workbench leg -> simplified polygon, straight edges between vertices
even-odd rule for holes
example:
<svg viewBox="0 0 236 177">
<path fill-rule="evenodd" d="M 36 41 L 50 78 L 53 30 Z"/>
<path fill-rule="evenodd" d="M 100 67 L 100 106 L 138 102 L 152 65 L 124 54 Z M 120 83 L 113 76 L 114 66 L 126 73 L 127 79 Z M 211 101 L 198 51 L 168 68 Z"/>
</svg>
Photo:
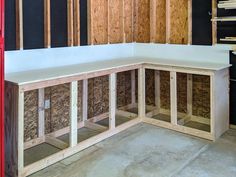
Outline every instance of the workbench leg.
<svg viewBox="0 0 236 177">
<path fill-rule="evenodd" d="M 23 91 L 19 91 L 18 104 L 18 169 L 19 175 L 20 177 L 22 170 L 23 172 L 24 164 L 24 93 Z"/>
<path fill-rule="evenodd" d="M 115 73 L 113 73 L 109 75 L 109 129 L 114 129 L 115 127 L 116 119 L 115 121 L 116 111 L 116 86 L 117 74 Z"/>
<path fill-rule="evenodd" d="M 136 81 L 135 76 L 135 70 L 132 70 L 131 73 L 131 92 L 132 104 L 135 104 L 136 102 L 136 92 L 135 94 L 136 90 L 136 84 L 135 79 Z"/>
<path fill-rule="evenodd" d="M 192 95 L 192 88 L 193 90 L 192 83 L 192 74 L 187 74 L 187 114 L 188 116 L 192 116 L 192 100 L 193 102 Z"/>
<path fill-rule="evenodd" d="M 145 119 L 146 109 L 145 92 L 145 68 L 140 68 L 138 71 L 138 114 L 139 118 L 143 119 L 144 117 Z"/>
<path fill-rule="evenodd" d="M 215 106 L 214 103 L 218 100 L 215 100 L 215 95 L 214 97 L 215 92 L 215 88 L 213 87 L 217 86 L 215 84 L 215 76 L 211 75 L 210 78 L 210 131 L 214 138 L 216 137 L 215 130 L 216 127 L 215 122 L 216 122 L 215 119 L 215 113 L 214 115 L 215 110 Z"/>
<path fill-rule="evenodd" d="M 177 83 L 176 72 L 171 71 L 170 74 L 170 88 L 171 104 L 171 123 L 175 125 L 177 125 Z"/>
<path fill-rule="evenodd" d="M 87 121 L 88 117 L 88 80 L 86 79 L 84 80 L 83 81 L 83 99 L 82 103 L 83 101 L 82 105 L 83 103 L 82 110 L 82 119 L 83 121 Z"/>
<path fill-rule="evenodd" d="M 73 147 L 77 145 L 77 120 L 78 110 L 77 106 L 78 94 L 78 81 L 75 81 L 70 84 L 70 147 Z"/>
<path fill-rule="evenodd" d="M 45 134 L 45 118 L 44 103 L 44 95 L 45 91 L 44 88 L 42 88 L 38 90 L 38 137 L 43 137 Z"/>
<path fill-rule="evenodd" d="M 158 112 L 159 114 L 160 110 L 160 106 L 161 108 L 160 103 L 160 71 L 157 71 L 156 69 L 155 74 L 155 105 Z"/>
</svg>

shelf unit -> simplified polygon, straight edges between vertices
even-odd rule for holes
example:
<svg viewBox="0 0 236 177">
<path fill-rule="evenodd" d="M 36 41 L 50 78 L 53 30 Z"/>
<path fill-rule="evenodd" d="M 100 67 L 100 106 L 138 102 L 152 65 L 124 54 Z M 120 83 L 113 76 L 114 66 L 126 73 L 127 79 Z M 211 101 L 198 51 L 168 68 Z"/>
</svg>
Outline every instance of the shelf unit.
<svg viewBox="0 0 236 177">
<path fill-rule="evenodd" d="M 216 0 L 212 0 L 212 40 L 213 45 L 218 43 L 231 44 L 236 44 L 236 33 L 235 36 L 231 34 L 226 34 L 228 33 L 232 33 L 228 30 L 233 27 L 235 22 L 236 22 L 236 14 L 234 14 L 234 12 L 236 9 L 236 1 L 234 0 L 226 0 L 222 1 Z M 220 33 L 219 29 L 219 25 L 220 25 L 222 24 L 221 28 L 223 29 Z M 223 12 L 223 14 L 222 15 L 219 13 Z M 233 23 L 232 26 L 231 28 L 231 23 Z"/>
</svg>

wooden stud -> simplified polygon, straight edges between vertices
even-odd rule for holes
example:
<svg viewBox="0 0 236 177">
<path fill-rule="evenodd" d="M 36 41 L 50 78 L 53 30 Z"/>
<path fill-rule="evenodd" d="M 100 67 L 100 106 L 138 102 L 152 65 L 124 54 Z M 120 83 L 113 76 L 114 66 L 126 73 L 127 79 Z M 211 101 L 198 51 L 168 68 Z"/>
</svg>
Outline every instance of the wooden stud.
<svg viewBox="0 0 236 177">
<path fill-rule="evenodd" d="M 175 125 L 177 125 L 177 83 L 176 72 L 171 71 L 170 74 L 170 87 L 171 103 L 171 123 Z"/>
<path fill-rule="evenodd" d="M 82 103 L 83 101 L 82 105 L 83 103 L 82 110 L 82 115 L 83 113 L 82 117 L 83 121 L 86 121 L 88 118 L 88 80 L 86 79 L 84 80 L 83 81 L 83 99 Z"/>
<path fill-rule="evenodd" d="M 85 121 L 85 127 L 89 128 L 90 129 L 100 132 L 103 132 L 108 130 L 108 128 L 104 126 L 88 121 Z"/>
<path fill-rule="evenodd" d="M 213 45 L 217 44 L 217 21 L 212 21 L 212 43 Z M 217 0 L 212 0 L 212 19 L 213 19 L 217 17 Z"/>
<path fill-rule="evenodd" d="M 155 43 L 156 41 L 156 29 L 157 31 L 156 27 L 158 26 L 156 26 L 157 16 L 156 16 L 157 14 L 156 9 L 157 11 L 156 4 L 157 3 L 156 0 L 151 0 L 150 3 L 150 42 Z"/>
<path fill-rule="evenodd" d="M 112 73 L 114 74 L 110 74 L 109 79 L 109 127 L 110 129 L 114 129 L 115 128 L 115 124 L 116 108 L 116 80 L 117 78 L 116 73 Z"/>
<path fill-rule="evenodd" d="M 18 105 L 18 138 L 17 136 L 18 140 L 18 170 L 19 174 L 20 174 L 24 167 L 24 92 L 20 91 L 19 90 Z"/>
<path fill-rule="evenodd" d="M 44 0 L 44 44 L 45 48 L 50 48 L 51 46 L 51 20 L 50 15 L 51 17 L 50 6 L 50 0 Z"/>
<path fill-rule="evenodd" d="M 145 96 L 145 70 L 143 67 L 138 70 L 138 115 L 140 119 L 141 117 L 141 119 L 145 117 L 145 113 L 146 113 L 145 109 L 146 105 Z"/>
<path fill-rule="evenodd" d="M 93 36 L 93 29 L 92 31 L 93 27 L 92 18 L 93 12 L 91 8 L 92 6 L 93 8 L 93 3 L 92 5 L 93 0 L 87 0 L 87 22 L 88 38 L 88 45 L 93 45 L 93 42 L 91 37 Z"/>
<path fill-rule="evenodd" d="M 74 27 L 73 22 L 74 17 L 73 12 L 73 0 L 67 0 L 67 15 L 68 31 L 68 45 L 69 47 L 74 45 L 73 44 L 74 42 L 73 41 L 74 37 L 73 32 Z"/>
<path fill-rule="evenodd" d="M 193 97 L 192 99 L 193 95 L 192 96 L 193 92 L 192 94 L 193 87 L 192 89 L 193 86 L 192 79 L 192 74 L 187 74 L 187 112 L 188 116 L 192 116 L 192 105 Z"/>
<path fill-rule="evenodd" d="M 135 70 L 132 70 L 131 73 L 131 97 L 132 101 L 131 102 L 132 104 L 136 103 L 136 83 Z"/>
<path fill-rule="evenodd" d="M 171 41 L 170 42 L 171 28 L 171 23 L 170 12 L 171 14 L 170 7 L 170 0 L 166 0 L 166 42 L 168 45 Z"/>
<path fill-rule="evenodd" d="M 78 81 L 75 81 L 70 84 L 70 147 L 73 147 L 77 145 L 77 114 L 78 110 L 77 106 L 78 88 Z"/>
<path fill-rule="evenodd" d="M 74 11 L 73 9 L 74 15 L 73 13 L 74 17 L 74 26 L 73 24 L 74 28 L 73 30 L 74 32 L 74 46 L 79 46 L 80 44 L 80 0 L 74 0 L 74 7 L 73 5 Z"/>
<path fill-rule="evenodd" d="M 46 136 L 45 141 L 46 143 L 51 145 L 57 148 L 62 150 L 65 149 L 69 147 L 68 144 L 54 137 L 50 136 Z"/>
<path fill-rule="evenodd" d="M 156 69 L 155 74 L 155 105 L 157 109 L 158 113 L 161 107 L 160 102 L 161 104 L 160 99 L 160 71 L 157 71 Z"/>
<path fill-rule="evenodd" d="M 188 0 L 188 44 L 191 45 L 192 43 L 192 0 Z"/>
<path fill-rule="evenodd" d="M 16 0 L 16 48 L 22 50 L 23 50 L 23 0 Z"/>
<path fill-rule="evenodd" d="M 40 89 L 38 91 L 38 137 L 43 137 L 45 134 L 45 118 L 44 103 L 44 88 Z"/>
</svg>

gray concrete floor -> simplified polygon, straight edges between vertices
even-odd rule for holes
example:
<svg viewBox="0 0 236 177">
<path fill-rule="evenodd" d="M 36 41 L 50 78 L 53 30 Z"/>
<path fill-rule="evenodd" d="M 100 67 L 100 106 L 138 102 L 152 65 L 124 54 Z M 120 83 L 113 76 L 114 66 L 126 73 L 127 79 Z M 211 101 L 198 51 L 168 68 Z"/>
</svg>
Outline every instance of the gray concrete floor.
<svg viewBox="0 0 236 177">
<path fill-rule="evenodd" d="M 215 143 L 165 129 L 142 123 L 91 147 L 77 154 L 43 170 L 35 174 L 31 175 L 31 177 L 236 177 L 236 130 L 230 130 Z"/>
</svg>

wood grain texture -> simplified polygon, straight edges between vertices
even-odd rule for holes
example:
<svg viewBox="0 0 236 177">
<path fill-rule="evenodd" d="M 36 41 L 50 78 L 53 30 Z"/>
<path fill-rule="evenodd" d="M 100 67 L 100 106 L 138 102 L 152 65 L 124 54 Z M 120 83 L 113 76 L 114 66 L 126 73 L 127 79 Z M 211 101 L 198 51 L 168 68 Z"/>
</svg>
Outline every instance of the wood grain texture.
<svg viewBox="0 0 236 177">
<path fill-rule="evenodd" d="M 124 2 L 123 11 L 124 9 L 124 42 L 128 43 L 133 42 L 133 35 L 134 29 L 133 25 L 134 13 L 134 0 L 123 0 Z"/>
<path fill-rule="evenodd" d="M 6 175 L 13 177 L 17 177 L 18 175 L 18 87 L 8 82 L 5 82 L 5 171 Z"/>
<path fill-rule="evenodd" d="M 109 0 L 108 13 L 108 42 L 111 43 L 122 43 L 123 41 L 124 31 L 123 14 L 123 1 L 111 0 Z"/>
<path fill-rule="evenodd" d="M 90 3 L 90 34 L 90 43 L 93 44 L 107 44 L 108 42 L 108 0 L 98 0 L 100 1 L 95 0 L 91 0 Z"/>
<path fill-rule="evenodd" d="M 151 70 L 147 69 L 146 72 L 146 104 L 148 105 L 155 106 L 155 83 L 154 70 Z"/>
<path fill-rule="evenodd" d="M 170 73 L 165 71 L 160 71 L 160 88 L 161 104 L 161 108 L 170 110 Z"/>
<path fill-rule="evenodd" d="M 134 36 L 135 38 L 135 42 L 147 43 L 150 42 L 150 1 L 148 0 L 135 0 L 135 16 L 134 14 L 135 22 L 134 20 L 135 32 Z"/>
<path fill-rule="evenodd" d="M 185 113 L 187 113 L 187 74 L 183 73 L 177 73 L 177 108 L 178 112 Z"/>
<path fill-rule="evenodd" d="M 155 42 L 160 43 L 166 43 L 166 0 L 156 0 L 156 31 L 155 31 L 156 33 Z"/>
<path fill-rule="evenodd" d="M 188 0 L 180 0 L 178 1 L 174 0 L 170 0 L 170 39 L 169 39 L 171 44 L 187 44 L 188 42 Z"/>
</svg>

